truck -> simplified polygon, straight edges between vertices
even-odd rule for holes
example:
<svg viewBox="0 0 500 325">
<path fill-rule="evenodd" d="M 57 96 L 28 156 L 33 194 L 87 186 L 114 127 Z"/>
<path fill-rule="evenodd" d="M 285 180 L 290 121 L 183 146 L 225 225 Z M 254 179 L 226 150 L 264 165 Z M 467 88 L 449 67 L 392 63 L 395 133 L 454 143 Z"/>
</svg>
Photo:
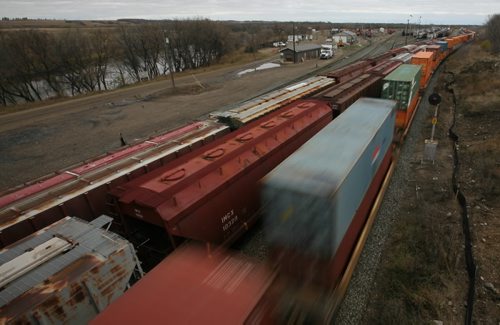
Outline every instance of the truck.
<svg viewBox="0 0 500 325">
<path fill-rule="evenodd" d="M 320 59 L 329 59 L 333 57 L 334 55 L 333 45 L 323 44 L 320 53 Z"/>
</svg>

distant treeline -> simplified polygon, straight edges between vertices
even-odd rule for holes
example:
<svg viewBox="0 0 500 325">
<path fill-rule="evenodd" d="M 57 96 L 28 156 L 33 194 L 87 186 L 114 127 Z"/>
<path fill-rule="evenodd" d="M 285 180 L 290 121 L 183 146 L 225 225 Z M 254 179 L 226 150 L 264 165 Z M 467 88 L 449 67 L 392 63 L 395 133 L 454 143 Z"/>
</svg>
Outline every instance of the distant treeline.
<svg viewBox="0 0 500 325">
<path fill-rule="evenodd" d="M 89 30 L 70 29 L 55 33 L 35 29 L 0 33 L 0 102 L 4 105 L 14 104 L 20 101 L 31 102 L 54 96 L 73 95 L 98 90 L 107 90 L 109 82 L 107 78 L 109 66 L 113 65 L 123 77 L 125 73 L 135 81 L 141 81 L 145 74 L 151 79 L 168 72 L 172 63 L 175 71 L 208 66 L 217 61 L 225 54 L 236 49 L 231 45 L 229 29 L 219 23 L 206 20 L 193 20 L 191 21 L 175 21 L 168 24 L 143 24 L 135 26 L 122 26 L 114 30 L 93 29 Z"/>
<path fill-rule="evenodd" d="M 486 35 L 488 38 L 490 42 L 491 51 L 496 54 L 500 54 L 500 14 L 491 15 L 486 25 Z"/>
</svg>

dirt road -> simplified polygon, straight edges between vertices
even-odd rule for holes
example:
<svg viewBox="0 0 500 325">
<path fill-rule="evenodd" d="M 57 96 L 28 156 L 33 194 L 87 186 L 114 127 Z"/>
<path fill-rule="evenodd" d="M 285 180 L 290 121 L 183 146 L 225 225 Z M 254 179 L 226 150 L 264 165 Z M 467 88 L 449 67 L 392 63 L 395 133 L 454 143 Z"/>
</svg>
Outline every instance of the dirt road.
<svg viewBox="0 0 500 325">
<path fill-rule="evenodd" d="M 276 68 L 247 73 L 240 76 L 237 73 L 247 69 L 253 69 L 265 62 L 277 60 L 276 59 L 256 61 L 250 64 L 228 67 L 213 71 L 194 71 L 195 75 L 185 75 L 176 79 L 177 88 L 174 93 L 169 79 L 151 82 L 109 92 L 66 101 L 16 113 L 0 116 L 0 190 L 8 188 L 104 153 L 120 146 L 120 132 L 129 143 L 201 118 L 214 110 L 223 110 L 234 104 L 259 95 L 310 74 L 314 74 L 317 69 L 332 64 L 333 60 L 313 60 L 298 64 L 286 64 Z M 375 39 L 372 45 L 361 48 L 356 53 L 354 48 L 340 51 L 332 68 L 344 65 L 365 56 L 372 56 L 385 51 L 401 41 L 400 37 L 394 36 Z M 342 58 L 343 51 L 349 58 Z"/>
</svg>

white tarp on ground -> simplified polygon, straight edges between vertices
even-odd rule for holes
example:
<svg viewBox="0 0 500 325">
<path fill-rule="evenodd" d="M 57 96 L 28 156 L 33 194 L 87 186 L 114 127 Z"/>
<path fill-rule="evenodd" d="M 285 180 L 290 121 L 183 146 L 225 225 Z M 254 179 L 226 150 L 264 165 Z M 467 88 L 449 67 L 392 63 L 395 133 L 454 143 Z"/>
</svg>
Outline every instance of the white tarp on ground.
<svg viewBox="0 0 500 325">
<path fill-rule="evenodd" d="M 245 74 L 248 73 L 267 69 L 276 68 L 280 67 L 280 64 L 274 63 L 265 63 L 253 69 L 247 69 L 239 72 L 236 74 L 240 77 Z"/>
</svg>

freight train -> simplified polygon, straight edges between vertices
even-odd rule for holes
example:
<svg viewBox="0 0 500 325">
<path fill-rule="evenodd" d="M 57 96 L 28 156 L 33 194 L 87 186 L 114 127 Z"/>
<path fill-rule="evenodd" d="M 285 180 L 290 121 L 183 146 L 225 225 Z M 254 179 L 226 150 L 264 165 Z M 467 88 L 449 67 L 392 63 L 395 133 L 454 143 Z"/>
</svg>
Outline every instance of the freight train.
<svg viewBox="0 0 500 325">
<path fill-rule="evenodd" d="M 321 295 L 335 288 L 346 264 L 370 208 L 392 160 L 393 137 L 396 115 L 396 101 L 370 98 L 361 98 L 281 163 L 263 179 L 261 194 L 264 207 L 264 230 L 272 251 L 268 262 L 273 271 L 245 259 L 217 253 L 211 258 L 202 257 L 207 254 L 187 246 L 168 258 L 94 320 L 94 324 L 129 323 L 142 319 L 152 322 L 159 319 L 165 310 L 159 306 L 165 301 L 149 302 L 147 296 L 169 296 L 168 309 L 176 323 L 200 323 L 206 318 L 221 324 L 264 323 L 282 323 L 290 320 L 290 311 L 297 311 L 296 300 L 303 299 L 302 289 L 320 288 Z M 307 311 L 307 323 L 318 323 L 324 313 Z M 315 290 L 307 294 L 308 299 L 317 294 Z M 184 307 L 180 301 L 190 301 Z M 146 303 L 138 305 L 139 300 Z"/>
<path fill-rule="evenodd" d="M 228 111 L 215 113 L 207 120 L 196 122 L 105 155 L 6 192 L 0 198 L 0 245 L 7 246 L 69 215 L 90 221 L 104 213 L 114 217 L 111 229 L 131 241 L 139 250 L 140 258 L 153 260 L 148 266 L 152 267 L 186 239 L 205 243 L 210 255 L 215 256 L 214 248 L 228 246 L 254 223 L 262 208 L 260 179 L 274 169 L 301 146 L 331 124 L 358 99 L 364 96 L 380 97 L 395 100 L 395 129 L 399 141 L 410 123 L 418 103 L 420 91 L 425 88 L 432 73 L 442 60 L 460 45 L 473 37 L 473 32 L 438 42 L 431 42 L 395 49 L 371 59 L 360 61 L 322 76 L 313 77 L 294 85 L 241 104 Z M 165 274 L 155 269 L 151 274 Z M 421 56 L 421 52 L 432 53 Z"/>
</svg>

